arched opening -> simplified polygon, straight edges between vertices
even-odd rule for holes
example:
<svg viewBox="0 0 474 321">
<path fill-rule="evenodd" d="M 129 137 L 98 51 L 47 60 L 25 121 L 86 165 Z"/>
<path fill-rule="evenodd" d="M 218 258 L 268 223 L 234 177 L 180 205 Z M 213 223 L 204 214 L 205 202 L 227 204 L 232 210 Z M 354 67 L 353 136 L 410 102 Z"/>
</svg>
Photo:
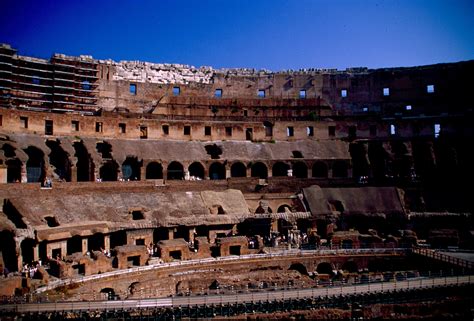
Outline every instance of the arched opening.
<svg viewBox="0 0 474 321">
<path fill-rule="evenodd" d="M 100 153 L 103 159 L 111 159 L 112 157 L 112 146 L 108 142 L 102 141 L 104 142 L 98 142 L 96 145 L 97 152 Z"/>
<path fill-rule="evenodd" d="M 345 161 L 336 161 L 333 163 L 332 170 L 332 175 L 333 177 L 342 178 L 346 178 L 348 175 L 348 169 L 347 162 Z"/>
<path fill-rule="evenodd" d="M 49 163 L 55 167 L 54 171 L 60 180 L 71 181 L 71 162 L 69 158 L 69 154 L 62 148 L 59 140 L 46 140 L 46 145 L 50 148 L 51 152 L 49 155 Z"/>
<path fill-rule="evenodd" d="M 322 262 L 317 265 L 317 267 L 316 271 L 320 274 L 325 274 L 332 275 L 334 269 L 331 263 L 326 262 Z"/>
<path fill-rule="evenodd" d="M 342 266 L 341 269 L 350 273 L 356 273 L 358 272 L 358 268 L 357 263 L 351 260 L 350 261 L 346 261 Z"/>
<path fill-rule="evenodd" d="M 243 163 L 239 162 L 235 163 L 233 163 L 231 167 L 231 177 L 246 177 L 247 175 L 246 171 L 246 167 Z"/>
<path fill-rule="evenodd" d="M 75 150 L 75 156 L 77 159 L 76 167 L 77 173 L 77 182 L 86 181 L 94 181 L 94 173 L 95 167 L 94 163 L 83 142 L 80 142 L 73 142 L 73 146 Z"/>
<path fill-rule="evenodd" d="M 168 174 L 167 175 L 167 179 L 170 180 L 182 180 L 184 177 L 184 170 L 182 164 L 178 162 L 174 161 L 170 163 L 167 169 Z"/>
<path fill-rule="evenodd" d="M 21 250 L 22 260 L 23 264 L 28 264 L 33 262 L 34 260 L 34 246 L 36 245 L 36 241 L 30 238 L 25 238 L 21 243 L 20 248 L 21 246 Z"/>
<path fill-rule="evenodd" d="M 115 293 L 115 290 L 112 288 L 104 288 L 99 292 L 104 295 L 104 299 L 109 300 L 114 300 L 118 299 L 118 297 Z"/>
<path fill-rule="evenodd" d="M 88 251 L 99 251 L 104 248 L 104 237 L 103 233 L 96 233 L 88 237 Z"/>
<path fill-rule="evenodd" d="M 342 240 L 341 245 L 342 248 L 345 249 L 352 249 L 353 247 L 353 241 L 349 239 L 344 239 L 346 240 Z"/>
<path fill-rule="evenodd" d="M 264 163 L 260 162 L 256 162 L 258 163 L 254 163 L 251 167 L 251 177 L 257 177 L 261 179 L 266 179 L 268 176 L 268 171 L 267 167 Z"/>
<path fill-rule="evenodd" d="M 4 265 L 4 273 L 7 274 L 10 272 L 14 272 L 18 270 L 18 260 L 16 250 L 16 244 L 14 238 L 14 234 L 9 231 L 0 231 L 0 250 L 2 253 Z"/>
<path fill-rule="evenodd" d="M 273 165 L 272 170 L 272 176 L 275 177 L 283 177 L 288 175 L 289 165 L 285 163 L 281 162 L 277 162 Z"/>
<path fill-rule="evenodd" d="M 293 176 L 299 178 L 307 178 L 308 176 L 308 169 L 307 165 L 303 162 L 297 162 L 293 164 Z"/>
<path fill-rule="evenodd" d="M 6 161 L 7 169 L 7 182 L 21 182 L 21 171 L 22 163 L 19 159 L 15 158 L 16 159 L 10 159 Z"/>
<path fill-rule="evenodd" d="M 28 156 L 28 160 L 26 164 L 27 176 L 27 182 L 43 182 L 45 178 L 45 170 L 44 153 L 40 149 L 30 146 L 24 150 Z"/>
<path fill-rule="evenodd" d="M 118 246 L 126 245 L 127 243 L 127 239 L 126 232 L 123 230 L 119 230 L 121 231 L 112 232 L 110 235 L 110 248 L 113 249 Z"/>
<path fill-rule="evenodd" d="M 308 275 L 307 267 L 300 263 L 292 263 L 288 270 L 293 270 L 297 271 L 301 274 L 304 275 Z"/>
<path fill-rule="evenodd" d="M 82 253 L 82 237 L 78 235 L 75 235 L 67 240 L 67 254 L 69 255 L 75 253 Z"/>
<path fill-rule="evenodd" d="M 192 177 L 203 179 L 204 179 L 205 176 L 204 169 L 203 165 L 199 162 L 194 162 L 188 167 L 189 175 Z"/>
<path fill-rule="evenodd" d="M 110 160 L 106 162 L 105 162 L 100 169 L 100 176 L 103 182 L 104 181 L 117 181 L 118 169 L 118 165 L 114 160 Z"/>
<path fill-rule="evenodd" d="M 369 142 L 368 149 L 368 155 L 370 163 L 372 175 L 376 181 L 380 181 L 384 180 L 387 173 L 387 168 L 386 170 L 387 165 L 388 155 L 387 151 L 384 148 L 382 142 L 377 142 L 371 141 L 373 142 Z"/>
<path fill-rule="evenodd" d="M 291 211 L 291 206 L 287 204 L 282 204 L 284 205 L 279 206 L 277 212 L 278 213 L 290 213 Z"/>
<path fill-rule="evenodd" d="M 212 164 L 211 165 L 209 169 L 209 175 L 211 180 L 216 180 L 225 179 L 225 166 L 221 163 L 216 162 Z"/>
<path fill-rule="evenodd" d="M 141 169 L 142 163 L 140 160 L 139 162 L 137 157 L 132 157 L 128 156 L 122 165 L 122 177 L 125 181 L 126 180 L 136 181 L 141 179 Z"/>
<path fill-rule="evenodd" d="M 319 178 L 327 178 L 328 176 L 328 168 L 326 164 L 326 163 L 320 161 L 313 163 L 312 172 L 312 177 Z"/>
<path fill-rule="evenodd" d="M 136 294 L 139 290 L 140 284 L 140 282 L 133 282 L 133 284 L 132 282 L 128 288 L 128 292 L 131 296 L 132 295 Z"/>
<path fill-rule="evenodd" d="M 163 179 L 163 169 L 161 164 L 157 162 L 152 162 L 148 164 L 146 168 L 146 179 Z"/>
<path fill-rule="evenodd" d="M 15 150 L 17 149 L 9 144 L 3 144 L 1 149 L 4 151 L 4 156 L 8 158 L 11 158 L 16 157 L 16 153 Z"/>
<path fill-rule="evenodd" d="M 352 159 L 352 163 L 353 177 L 369 176 L 369 166 L 368 149 L 368 145 L 364 143 L 360 142 L 355 142 L 350 144 L 349 149 L 350 154 Z"/>
</svg>

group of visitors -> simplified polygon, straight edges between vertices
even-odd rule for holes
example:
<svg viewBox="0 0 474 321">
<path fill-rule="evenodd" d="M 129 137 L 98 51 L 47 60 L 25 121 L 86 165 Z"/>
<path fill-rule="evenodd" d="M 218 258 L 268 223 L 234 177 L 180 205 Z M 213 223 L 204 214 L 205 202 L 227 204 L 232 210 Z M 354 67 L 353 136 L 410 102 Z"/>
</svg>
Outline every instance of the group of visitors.
<svg viewBox="0 0 474 321">
<path fill-rule="evenodd" d="M 40 260 L 36 261 L 35 261 L 29 264 L 25 264 L 23 267 L 22 272 L 22 276 L 29 278 L 34 278 L 34 277 L 38 270 L 38 268 L 42 266 L 42 261 Z"/>
</svg>

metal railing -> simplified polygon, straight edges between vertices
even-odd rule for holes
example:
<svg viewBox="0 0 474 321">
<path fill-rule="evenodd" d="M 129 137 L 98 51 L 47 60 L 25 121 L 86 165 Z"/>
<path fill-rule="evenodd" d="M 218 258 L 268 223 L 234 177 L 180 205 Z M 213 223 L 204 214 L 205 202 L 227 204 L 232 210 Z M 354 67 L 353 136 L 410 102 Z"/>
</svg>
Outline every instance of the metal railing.
<svg viewBox="0 0 474 321">
<path fill-rule="evenodd" d="M 436 250 L 429 249 L 423 248 L 413 248 L 413 253 L 421 255 L 435 259 L 444 262 L 468 269 L 473 269 L 474 267 L 474 263 L 470 261 L 459 258 L 449 255 L 441 253 Z"/>
</svg>

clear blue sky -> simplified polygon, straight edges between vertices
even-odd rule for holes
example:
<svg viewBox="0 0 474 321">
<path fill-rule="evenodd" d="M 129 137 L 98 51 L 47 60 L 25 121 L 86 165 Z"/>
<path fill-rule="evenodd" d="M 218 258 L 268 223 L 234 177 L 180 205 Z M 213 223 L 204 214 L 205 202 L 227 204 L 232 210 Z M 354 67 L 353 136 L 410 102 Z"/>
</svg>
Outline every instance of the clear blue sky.
<svg viewBox="0 0 474 321">
<path fill-rule="evenodd" d="M 197 0 L 193 1 L 175 0 L 46 0 L 25 1 L 19 0 L 0 0 L 0 42 L 9 43 L 19 50 L 19 54 L 48 58 L 54 53 L 64 53 L 70 55 L 89 54 L 99 59 L 132 60 L 191 64 L 197 66 L 265 68 L 275 70 L 318 67 L 327 68 L 409 66 L 474 59 L 474 0 L 256 0 Z"/>
</svg>

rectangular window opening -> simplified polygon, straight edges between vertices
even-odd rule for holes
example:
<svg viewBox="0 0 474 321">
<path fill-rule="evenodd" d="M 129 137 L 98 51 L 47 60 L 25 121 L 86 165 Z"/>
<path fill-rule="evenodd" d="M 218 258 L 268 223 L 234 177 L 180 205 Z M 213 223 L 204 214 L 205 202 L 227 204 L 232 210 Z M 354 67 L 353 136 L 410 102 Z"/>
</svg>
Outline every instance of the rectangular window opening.
<svg viewBox="0 0 474 321">
<path fill-rule="evenodd" d="M 183 134 L 186 135 L 190 135 L 191 133 L 191 126 L 184 126 Z"/>
<path fill-rule="evenodd" d="M 140 139 L 147 139 L 148 137 L 148 130 L 147 126 L 140 126 Z"/>
<path fill-rule="evenodd" d="M 164 135 L 169 135 L 169 125 L 162 125 L 162 131 Z"/>
<path fill-rule="evenodd" d="M 225 132 L 227 137 L 231 137 L 232 135 L 232 127 L 225 127 Z"/>
<path fill-rule="evenodd" d="M 119 131 L 121 134 L 125 134 L 126 132 L 126 124 L 124 123 L 119 123 Z"/>
<path fill-rule="evenodd" d="M 71 120 L 71 126 L 73 131 L 79 131 L 79 126 L 80 122 L 78 121 L 73 120 L 72 122 Z"/>
<path fill-rule="evenodd" d="M 246 128 L 246 140 L 251 141 L 253 138 L 253 128 Z"/>
<path fill-rule="evenodd" d="M 53 121 L 51 120 L 45 120 L 45 135 L 53 135 Z"/>
<path fill-rule="evenodd" d="M 394 124 L 390 124 L 390 135 L 394 136 L 395 134 L 396 136 L 396 126 Z"/>
<path fill-rule="evenodd" d="M 314 136 L 314 127 L 312 126 L 308 126 L 307 129 L 307 136 L 310 137 Z"/>
<path fill-rule="evenodd" d="M 302 99 L 306 98 L 306 90 L 300 90 L 299 94 L 299 98 Z"/>
<path fill-rule="evenodd" d="M 389 96 L 390 94 L 390 89 L 388 88 L 383 88 L 383 96 Z"/>
<path fill-rule="evenodd" d="M 410 105 L 406 105 L 405 108 L 406 111 L 408 111 L 412 110 L 412 106 Z"/>
<path fill-rule="evenodd" d="M 345 98 L 346 96 L 347 98 L 347 91 L 348 90 L 345 89 L 341 90 L 341 97 Z"/>
<path fill-rule="evenodd" d="M 328 136 L 331 137 L 335 137 L 336 133 L 336 127 L 334 126 L 328 126 Z"/>
<path fill-rule="evenodd" d="M 137 94 L 137 85 L 135 84 L 130 84 L 129 90 L 130 92 L 130 94 L 135 95 Z"/>
<path fill-rule="evenodd" d="M 293 137 L 294 135 L 294 127 L 290 126 L 288 126 L 287 129 L 287 137 Z"/>
<path fill-rule="evenodd" d="M 368 107 L 363 107 L 362 110 L 364 112 L 368 112 L 369 108 L 368 110 Z"/>
<path fill-rule="evenodd" d="M 265 98 L 266 94 L 265 96 L 265 90 L 261 89 L 259 90 L 258 91 L 257 97 L 258 96 L 260 98 Z"/>
<path fill-rule="evenodd" d="M 95 131 L 98 133 L 102 133 L 103 131 L 103 123 L 101 122 L 96 122 L 95 125 Z"/>
<path fill-rule="evenodd" d="M 39 85 L 40 83 L 40 78 L 37 76 L 33 76 L 32 79 L 32 83 L 36 85 Z"/>
<path fill-rule="evenodd" d="M 222 97 L 222 93 L 223 93 L 222 89 L 216 89 L 215 92 L 215 98 L 220 98 Z"/>
<path fill-rule="evenodd" d="M 433 93 L 435 92 L 435 88 L 434 85 L 427 85 L 427 93 Z"/>
<path fill-rule="evenodd" d="M 180 94 L 180 87 L 175 86 L 174 88 L 173 86 L 172 94 L 173 92 L 173 96 L 179 96 Z"/>
<path fill-rule="evenodd" d="M 21 116 L 20 119 L 20 123 L 22 128 L 28 128 L 28 117 Z"/>
<path fill-rule="evenodd" d="M 211 136 L 211 126 L 205 126 L 205 131 L 204 129 L 205 133 L 204 132 L 205 136 Z"/>
<path fill-rule="evenodd" d="M 91 89 L 91 85 L 89 81 L 85 80 L 82 83 L 82 89 L 88 91 L 92 90 Z"/>
</svg>

